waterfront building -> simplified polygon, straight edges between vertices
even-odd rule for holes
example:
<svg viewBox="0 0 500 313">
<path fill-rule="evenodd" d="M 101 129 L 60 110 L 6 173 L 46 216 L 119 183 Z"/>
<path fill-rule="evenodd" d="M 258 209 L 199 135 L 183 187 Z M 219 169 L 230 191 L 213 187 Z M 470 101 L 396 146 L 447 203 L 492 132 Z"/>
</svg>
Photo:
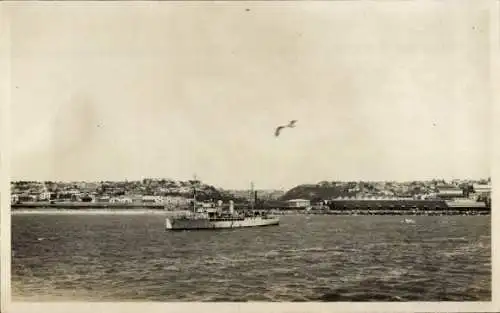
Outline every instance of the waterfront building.
<svg viewBox="0 0 500 313">
<path fill-rule="evenodd" d="M 15 203 L 19 202 L 19 195 L 15 194 L 12 194 L 11 197 L 11 204 L 15 204 Z"/>
<path fill-rule="evenodd" d="M 302 199 L 291 199 L 293 200 L 288 200 L 287 203 L 289 208 L 306 208 L 311 206 L 310 200 Z"/>
<path fill-rule="evenodd" d="M 98 202 L 105 203 L 110 202 L 110 197 L 108 196 L 102 196 L 98 198 L 97 201 Z"/>
<path fill-rule="evenodd" d="M 51 200 L 51 193 L 48 191 L 47 190 L 40 192 L 38 195 L 38 200 L 41 201 L 47 201 Z"/>
<path fill-rule="evenodd" d="M 474 184 L 473 187 L 473 189 L 476 194 L 486 196 L 490 194 L 491 192 L 491 185 L 487 184 Z"/>
<path fill-rule="evenodd" d="M 438 198 L 443 199 L 448 199 L 460 197 L 463 197 L 463 190 L 453 185 L 440 185 L 438 186 L 437 187 L 437 192 L 436 194 Z"/>
<path fill-rule="evenodd" d="M 183 206 L 188 204 L 189 203 L 189 199 L 179 196 L 165 196 L 164 199 L 165 204 L 175 206 Z"/>
<path fill-rule="evenodd" d="M 129 204 L 133 203 L 132 202 L 132 199 L 128 197 L 112 197 L 109 202 L 112 203 Z"/>
</svg>

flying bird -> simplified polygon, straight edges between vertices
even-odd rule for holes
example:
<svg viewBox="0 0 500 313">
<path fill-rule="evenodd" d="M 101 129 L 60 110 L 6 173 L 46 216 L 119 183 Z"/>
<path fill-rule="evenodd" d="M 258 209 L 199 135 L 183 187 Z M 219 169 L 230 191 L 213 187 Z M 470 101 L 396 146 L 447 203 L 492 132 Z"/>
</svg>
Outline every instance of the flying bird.
<svg viewBox="0 0 500 313">
<path fill-rule="evenodd" d="M 288 123 L 290 124 L 278 126 L 275 131 L 275 136 L 278 137 L 283 128 L 294 128 L 296 125 L 297 120 L 293 120 Z"/>
</svg>

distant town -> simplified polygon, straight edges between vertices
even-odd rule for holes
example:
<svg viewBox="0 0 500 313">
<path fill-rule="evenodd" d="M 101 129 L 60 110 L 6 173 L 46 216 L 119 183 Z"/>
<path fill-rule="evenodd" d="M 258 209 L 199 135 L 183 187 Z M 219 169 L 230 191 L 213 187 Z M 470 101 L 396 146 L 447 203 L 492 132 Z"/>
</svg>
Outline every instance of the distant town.
<svg viewBox="0 0 500 313">
<path fill-rule="evenodd" d="M 323 181 L 316 184 L 299 185 L 287 191 L 271 190 L 226 190 L 205 184 L 198 180 L 180 181 L 168 179 L 156 179 L 150 178 L 136 181 L 65 182 L 47 181 L 12 181 L 11 186 L 11 201 L 13 208 L 26 206 L 37 207 L 61 205 L 88 206 L 94 204 L 98 206 L 141 206 L 160 207 L 172 210 L 188 208 L 191 204 L 196 189 L 196 200 L 202 203 L 220 201 L 226 202 L 231 200 L 241 205 L 258 202 L 262 207 L 286 209 L 315 209 L 328 207 L 334 209 L 366 207 L 372 209 L 376 202 L 378 207 L 384 206 L 395 207 L 392 203 L 405 207 L 405 203 L 416 208 L 420 206 L 427 209 L 429 204 L 433 204 L 434 209 L 442 208 L 445 203 L 449 206 L 483 208 L 489 209 L 491 205 L 491 179 L 469 180 L 456 180 L 448 181 L 437 179 L 426 181 L 397 182 L 393 181 L 372 182 L 356 181 L 347 182 L 335 181 Z"/>
</svg>

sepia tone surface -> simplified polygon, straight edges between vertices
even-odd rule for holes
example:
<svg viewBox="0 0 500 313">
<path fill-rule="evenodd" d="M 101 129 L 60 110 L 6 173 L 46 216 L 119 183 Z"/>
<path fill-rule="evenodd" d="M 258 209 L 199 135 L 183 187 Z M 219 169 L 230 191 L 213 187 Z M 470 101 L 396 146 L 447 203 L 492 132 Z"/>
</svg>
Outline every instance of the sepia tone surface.
<svg viewBox="0 0 500 313">
<path fill-rule="evenodd" d="M 491 301 L 491 265 L 489 216 L 416 217 L 416 226 L 401 223 L 401 218 L 394 216 L 311 216 L 283 216 L 279 227 L 255 228 L 227 231 L 193 231 L 169 233 L 164 230 L 163 219 L 156 216 L 13 216 L 14 258 L 12 292 L 15 300 L 32 301 L 117 301 L 138 300 L 161 301 L 424 301 Z"/>
<path fill-rule="evenodd" d="M 176 179 L 190 179 L 194 173 L 215 185 L 230 188 L 246 188 L 250 179 L 262 188 L 290 188 L 298 184 L 329 180 L 405 180 L 443 178 L 480 178 L 489 176 L 488 145 L 489 131 L 489 11 L 482 5 L 448 5 L 441 3 L 340 3 L 247 4 L 238 2 L 212 4 L 171 4 L 59 5 L 12 5 L 12 132 L 16 139 L 12 144 L 12 178 L 40 180 L 102 180 L 141 179 L 145 177 L 170 177 Z M 275 139 L 274 128 L 293 119 L 298 120 L 297 127 Z"/>
</svg>

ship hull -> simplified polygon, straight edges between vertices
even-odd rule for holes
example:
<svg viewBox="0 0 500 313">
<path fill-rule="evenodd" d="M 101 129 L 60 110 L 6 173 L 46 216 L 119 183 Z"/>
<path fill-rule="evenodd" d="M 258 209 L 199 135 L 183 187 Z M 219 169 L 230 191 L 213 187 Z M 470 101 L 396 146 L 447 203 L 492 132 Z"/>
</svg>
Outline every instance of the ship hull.
<svg viewBox="0 0 500 313">
<path fill-rule="evenodd" d="M 240 220 L 220 220 L 198 219 L 189 219 L 167 218 L 166 221 L 166 230 L 185 230 L 208 229 L 227 229 L 248 227 L 271 226 L 275 225 L 279 225 L 279 218 L 258 218 L 248 218 Z"/>
</svg>

